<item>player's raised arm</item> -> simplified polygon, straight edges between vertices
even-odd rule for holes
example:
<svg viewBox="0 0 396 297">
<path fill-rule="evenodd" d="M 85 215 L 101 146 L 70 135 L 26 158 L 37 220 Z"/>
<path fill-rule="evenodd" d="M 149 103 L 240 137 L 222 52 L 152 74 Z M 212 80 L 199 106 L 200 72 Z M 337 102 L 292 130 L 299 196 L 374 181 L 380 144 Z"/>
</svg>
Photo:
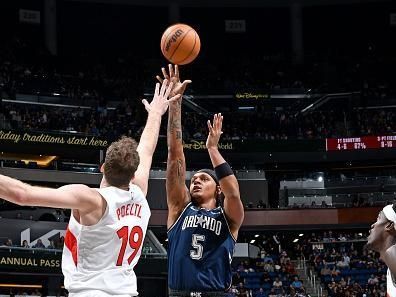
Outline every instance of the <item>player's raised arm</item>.
<svg viewBox="0 0 396 297">
<path fill-rule="evenodd" d="M 166 186 L 168 210 L 168 220 L 167 225 L 169 229 L 177 219 L 183 209 L 190 200 L 188 190 L 185 184 L 185 177 L 186 171 L 185 158 L 183 150 L 182 137 L 181 112 L 182 97 L 170 103 L 168 116 L 167 137 L 168 152 L 166 178 Z M 174 85 L 171 95 L 175 96 L 178 95 L 182 96 L 187 85 L 192 81 L 187 80 L 182 83 L 180 82 L 178 66 L 169 65 L 169 75 L 163 67 L 162 72 L 165 79 L 169 79 Z M 156 79 L 163 80 L 158 75 Z"/>
<path fill-rule="evenodd" d="M 206 144 L 207 149 L 213 166 L 217 177 L 219 181 L 221 190 L 225 196 L 224 203 L 224 209 L 230 228 L 230 230 L 235 238 L 237 238 L 238 232 L 244 218 L 244 212 L 243 205 L 240 198 L 239 184 L 231 168 L 219 152 L 218 148 L 218 144 L 222 131 L 223 116 L 219 113 L 214 115 L 213 124 L 208 120 L 207 125 L 208 125 L 209 133 Z"/>
<path fill-rule="evenodd" d="M 0 175 L 0 198 L 19 205 L 26 206 L 37 206 L 57 208 L 65 208 L 78 210 L 82 213 L 87 213 L 102 206 L 102 199 L 100 195 L 96 190 L 92 189 L 85 185 L 77 184 L 63 186 L 57 189 L 34 186 L 24 183 L 18 180 L 4 175 Z"/>
<path fill-rule="evenodd" d="M 152 158 L 157 144 L 161 122 L 162 115 L 165 113 L 168 108 L 169 102 L 177 99 L 182 96 L 177 94 L 168 100 L 168 98 L 173 86 L 171 81 L 168 85 L 169 80 L 164 80 L 161 86 L 157 82 L 155 89 L 153 100 L 149 103 L 145 99 L 142 101 L 148 113 L 147 121 L 139 142 L 137 149 L 139 155 L 140 161 L 133 180 L 133 183 L 139 186 L 145 195 L 147 195 L 149 174 L 152 162 Z"/>
</svg>

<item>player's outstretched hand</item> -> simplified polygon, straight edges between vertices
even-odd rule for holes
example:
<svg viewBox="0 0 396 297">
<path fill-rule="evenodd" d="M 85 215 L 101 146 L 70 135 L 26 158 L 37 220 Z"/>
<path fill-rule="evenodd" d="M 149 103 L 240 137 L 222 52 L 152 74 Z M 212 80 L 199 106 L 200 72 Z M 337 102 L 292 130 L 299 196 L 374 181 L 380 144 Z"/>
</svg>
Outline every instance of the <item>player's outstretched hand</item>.
<svg viewBox="0 0 396 297">
<path fill-rule="evenodd" d="M 207 149 L 216 148 L 218 148 L 218 145 L 220 137 L 223 132 L 222 133 L 222 128 L 223 116 L 219 113 L 214 115 L 212 124 L 209 119 L 207 123 L 209 132 L 206 144 Z"/>
<path fill-rule="evenodd" d="M 168 85 L 168 80 L 166 79 L 162 81 L 162 83 L 161 88 L 159 83 L 156 84 L 153 99 L 150 103 L 145 99 L 141 100 L 144 105 L 148 113 L 154 112 L 157 113 L 162 116 L 166 111 L 169 105 L 169 103 L 179 99 L 182 95 L 178 94 L 171 96 L 170 94 L 172 90 L 174 83 L 172 82 L 171 81 Z"/>
<path fill-rule="evenodd" d="M 170 64 L 168 66 L 168 73 L 165 68 L 165 67 L 161 68 L 163 76 L 163 77 L 157 75 L 156 78 L 161 83 L 165 80 L 167 80 L 173 83 L 173 88 L 170 94 L 170 96 L 174 96 L 178 94 L 183 95 L 184 92 L 188 84 L 189 84 L 193 81 L 189 80 L 184 80 L 182 83 L 180 80 L 180 75 L 178 65 L 174 65 Z"/>
</svg>

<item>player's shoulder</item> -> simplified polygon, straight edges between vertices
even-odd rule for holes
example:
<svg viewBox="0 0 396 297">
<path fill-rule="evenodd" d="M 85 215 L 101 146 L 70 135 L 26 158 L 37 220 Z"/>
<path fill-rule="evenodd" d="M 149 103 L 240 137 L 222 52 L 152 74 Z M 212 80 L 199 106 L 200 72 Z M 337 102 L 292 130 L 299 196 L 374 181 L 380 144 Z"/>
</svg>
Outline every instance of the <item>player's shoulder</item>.
<svg viewBox="0 0 396 297">
<path fill-rule="evenodd" d="M 86 185 L 82 184 L 68 184 L 70 185 L 66 185 L 59 188 L 57 189 L 64 191 L 74 192 L 82 194 L 87 193 L 97 193 L 97 190 Z"/>
</svg>

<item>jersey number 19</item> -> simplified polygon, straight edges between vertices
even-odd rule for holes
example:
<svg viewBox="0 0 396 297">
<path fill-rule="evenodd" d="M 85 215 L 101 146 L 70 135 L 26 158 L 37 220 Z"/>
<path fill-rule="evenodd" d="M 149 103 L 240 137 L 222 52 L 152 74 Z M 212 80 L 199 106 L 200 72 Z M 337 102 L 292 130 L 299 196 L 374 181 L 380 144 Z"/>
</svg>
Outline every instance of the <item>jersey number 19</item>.
<svg viewBox="0 0 396 297">
<path fill-rule="evenodd" d="M 118 230 L 117 234 L 120 239 L 122 239 L 122 243 L 118 257 L 117 262 L 117 266 L 122 266 L 123 261 L 126 248 L 128 240 L 130 246 L 133 250 L 132 254 L 128 257 L 128 264 L 132 264 L 131 263 L 138 252 L 140 248 L 143 241 L 143 232 L 141 227 L 140 226 L 136 226 L 132 228 L 131 232 L 129 234 L 129 230 L 128 226 L 124 226 Z"/>
</svg>

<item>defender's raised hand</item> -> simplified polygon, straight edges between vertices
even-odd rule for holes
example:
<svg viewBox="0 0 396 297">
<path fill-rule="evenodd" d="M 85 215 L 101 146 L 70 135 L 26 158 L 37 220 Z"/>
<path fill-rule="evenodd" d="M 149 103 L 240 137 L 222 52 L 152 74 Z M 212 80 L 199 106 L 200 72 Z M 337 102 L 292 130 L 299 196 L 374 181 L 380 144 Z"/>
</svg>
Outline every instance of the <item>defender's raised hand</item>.
<svg viewBox="0 0 396 297">
<path fill-rule="evenodd" d="M 170 102 L 177 100 L 182 96 L 178 94 L 173 95 L 169 100 L 168 98 L 175 83 L 171 82 L 168 85 L 168 80 L 166 79 L 162 81 L 162 83 L 161 88 L 159 83 L 156 84 L 153 100 L 152 100 L 150 104 L 146 99 L 143 99 L 142 102 L 145 106 L 146 110 L 150 113 L 151 112 L 155 112 L 161 115 L 162 116 L 166 111 L 168 107 Z"/>
</svg>

